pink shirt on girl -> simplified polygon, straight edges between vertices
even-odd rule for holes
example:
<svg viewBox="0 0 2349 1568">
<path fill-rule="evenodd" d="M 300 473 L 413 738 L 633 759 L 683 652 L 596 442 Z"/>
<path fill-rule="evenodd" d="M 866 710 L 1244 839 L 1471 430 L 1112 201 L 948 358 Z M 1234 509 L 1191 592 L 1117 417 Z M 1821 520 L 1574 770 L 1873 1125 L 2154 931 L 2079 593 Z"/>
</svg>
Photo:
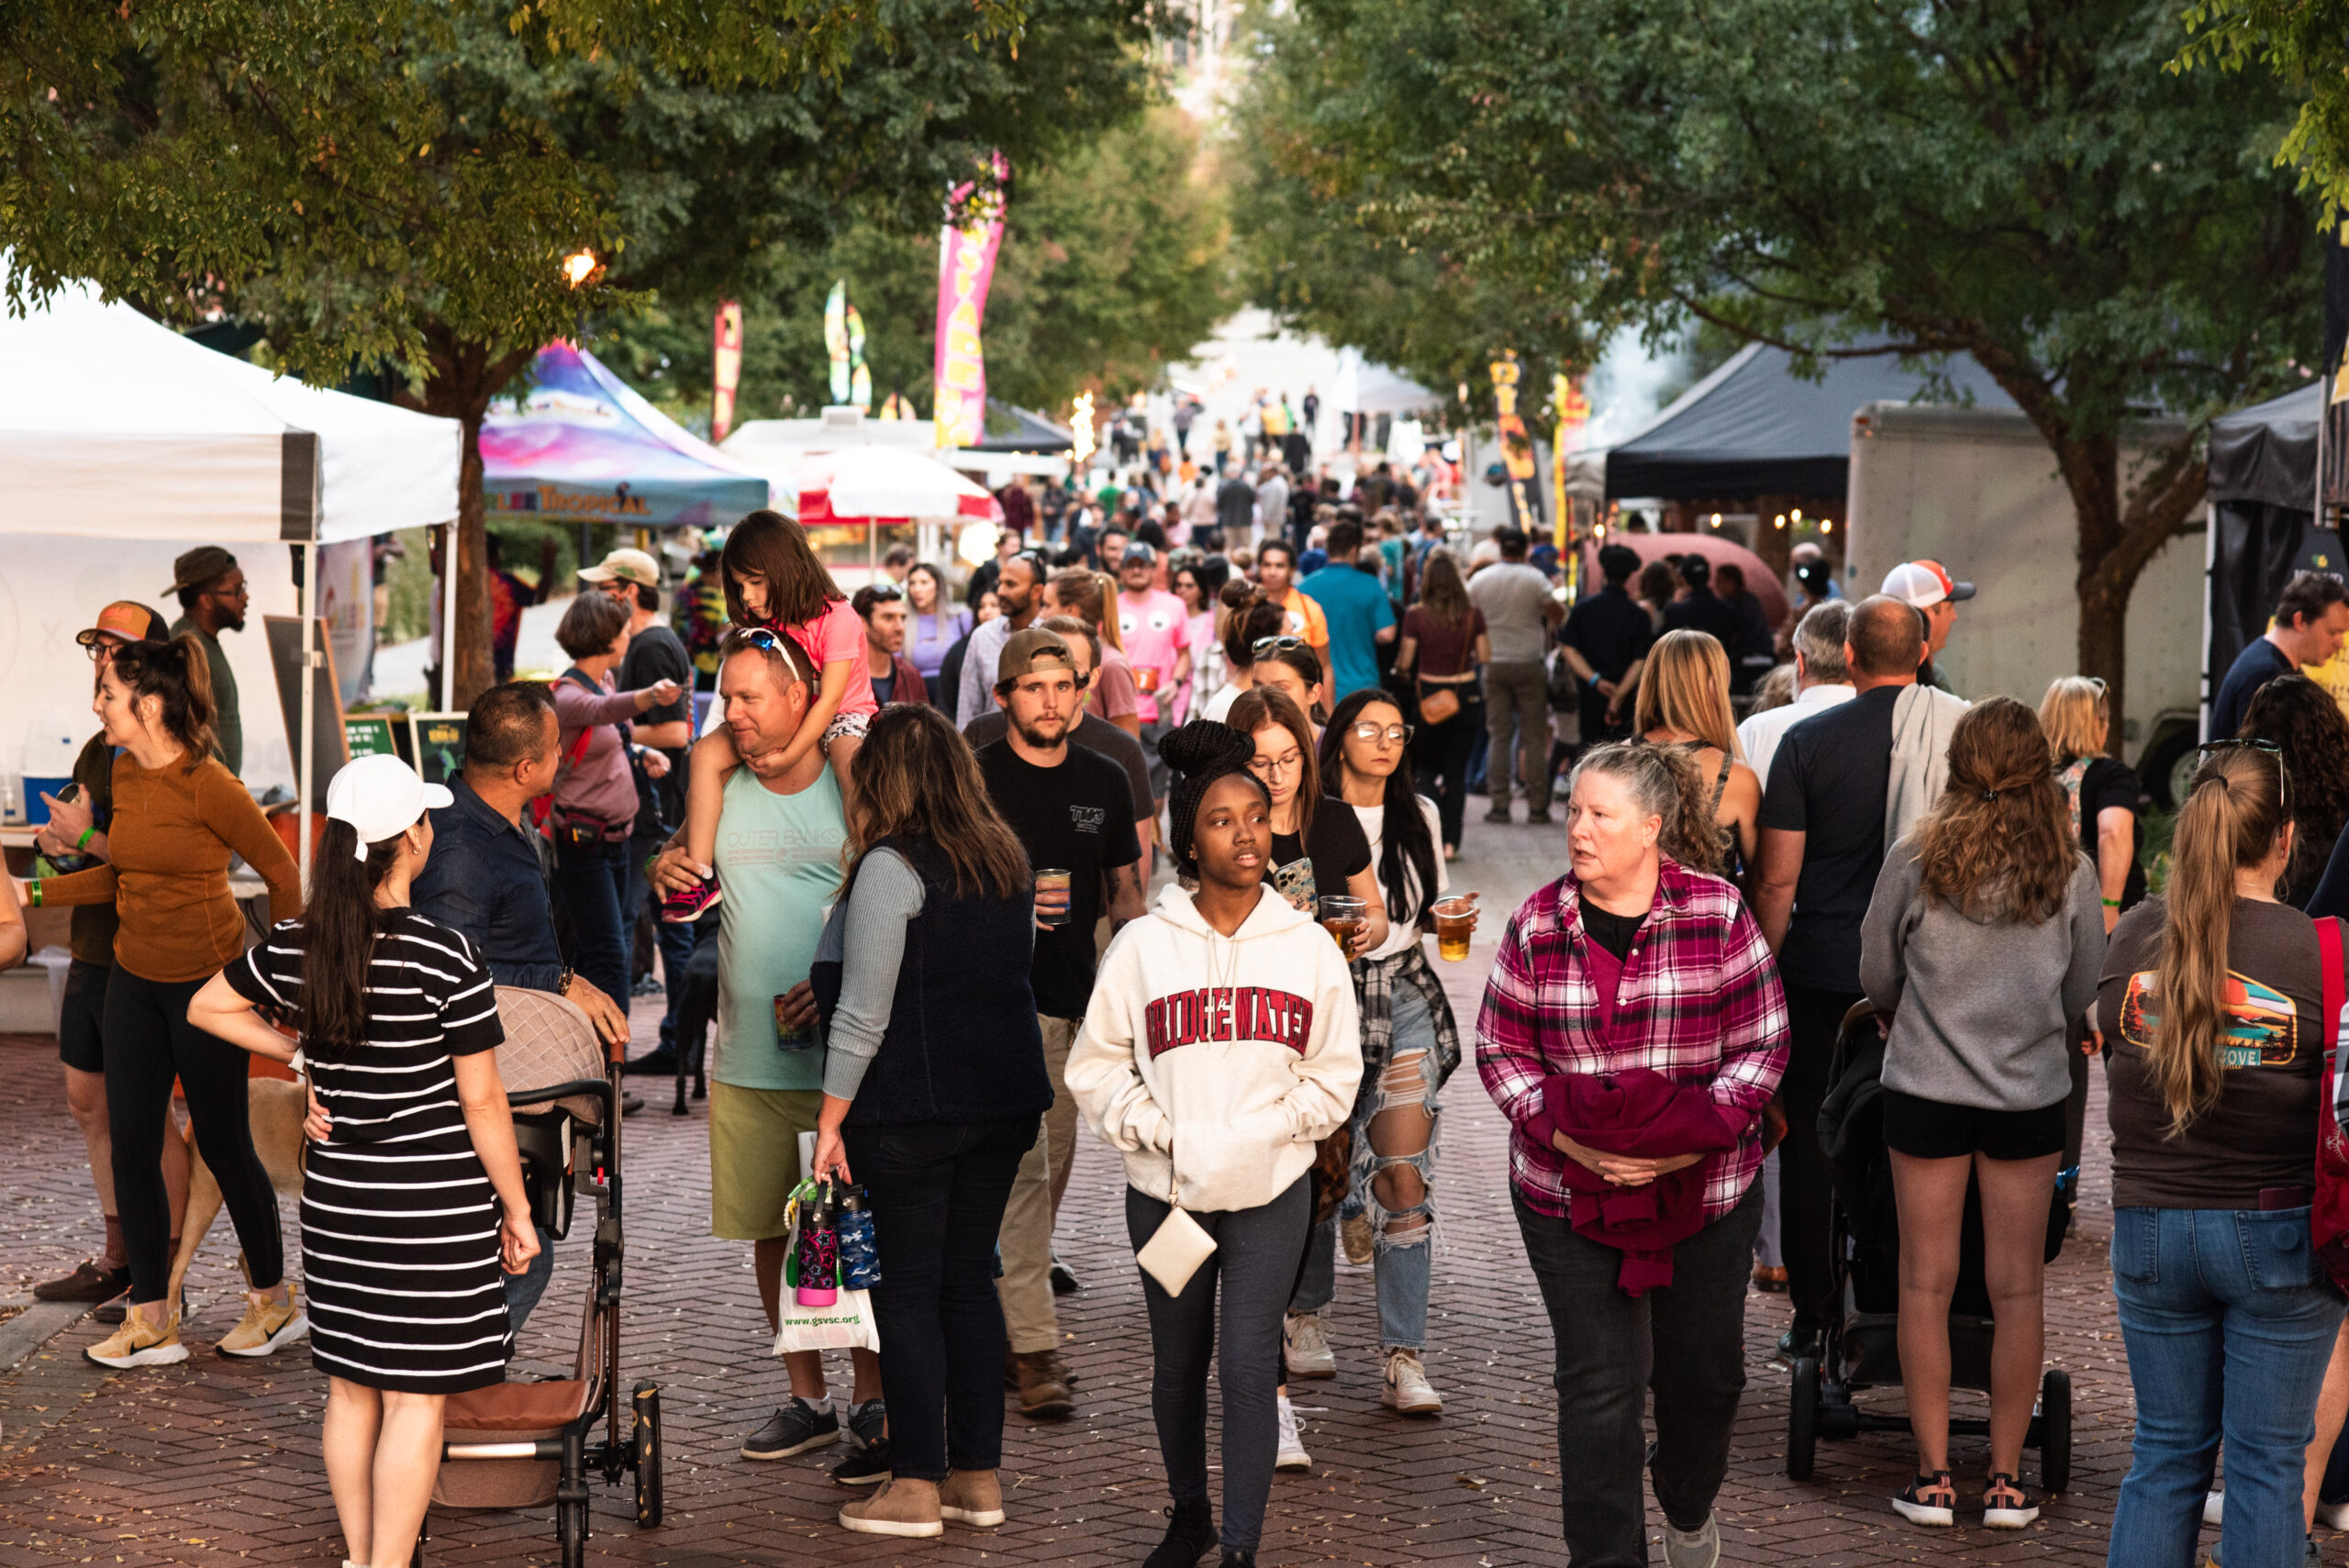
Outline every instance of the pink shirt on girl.
<svg viewBox="0 0 2349 1568">
<path fill-rule="evenodd" d="M 878 705 L 872 686 L 864 624 L 847 600 L 830 601 L 823 617 L 785 629 L 818 665 L 819 679 L 822 666 L 833 661 L 849 660 L 852 673 L 838 710 L 841 715 L 862 714 L 869 717 L 877 713 Z"/>
</svg>

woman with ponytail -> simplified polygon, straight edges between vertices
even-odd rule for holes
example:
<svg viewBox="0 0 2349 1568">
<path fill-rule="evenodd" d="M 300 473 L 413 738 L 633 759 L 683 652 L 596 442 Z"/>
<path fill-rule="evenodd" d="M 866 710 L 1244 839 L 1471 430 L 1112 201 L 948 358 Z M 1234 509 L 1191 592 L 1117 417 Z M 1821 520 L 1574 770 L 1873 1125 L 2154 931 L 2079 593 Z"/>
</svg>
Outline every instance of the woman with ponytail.
<svg viewBox="0 0 2349 1568">
<path fill-rule="evenodd" d="M 289 918 L 302 910 L 297 866 L 239 780 L 212 753 L 216 711 L 206 654 L 192 633 L 164 644 L 126 643 L 103 668 L 94 705 L 115 756 L 107 863 L 26 885 L 32 906 L 114 903 L 119 917 L 103 1015 L 104 1069 L 117 1199 L 131 1277 L 128 1309 L 117 1331 L 83 1353 L 95 1363 L 117 1368 L 183 1362 L 178 1302 L 165 1300 L 174 1240 L 161 1165 L 174 1079 L 182 1085 L 199 1151 L 217 1179 L 242 1250 L 249 1285 L 247 1312 L 217 1350 L 228 1356 L 266 1356 L 306 1329 L 284 1277 L 275 1191 L 250 1140 L 245 1056 L 188 1022 L 188 1004 L 202 985 L 245 949 L 245 924 L 227 884 L 231 859 L 241 856 L 267 883 L 273 918 Z"/>
<path fill-rule="evenodd" d="M 2044 1240 L 2058 1164 L 2066 1141 L 2070 1028 L 2093 1004 L 2105 940 L 2097 872 L 2079 848 L 2039 718 L 2020 702 L 1996 696 L 1967 710 L 1950 737 L 1948 784 L 1930 814 L 1887 852 L 1862 929 L 1861 980 L 1888 1029 L 1882 1073 L 1884 1137 L 1890 1152 L 1900 1233 L 1899 1356 L 1919 1465 L 1893 1507 L 1914 1524 L 1953 1526 L 1958 1503 L 1947 1457 L 1950 1368 L 1948 1317 L 1959 1273 L 1959 1240 L 1970 1183 L 1979 1187 L 1987 1284 L 1995 1319 L 1985 1525 L 2020 1529 L 2036 1518 L 2039 1505 L 2020 1487 L 2021 1455 L 2043 1367 Z"/>
<path fill-rule="evenodd" d="M 451 795 L 393 756 L 351 762 L 331 780 L 306 910 L 216 974 L 186 1008 L 190 1021 L 229 1048 L 287 1062 L 298 1045 L 331 1130 L 307 1151 L 301 1209 L 305 1270 L 316 1319 L 312 1361 L 328 1378 L 322 1454 L 351 1564 L 400 1568 L 410 1561 L 439 1465 L 446 1396 L 502 1382 L 512 1340 L 499 1270 L 519 1274 L 539 1249 L 494 1048 L 504 1040 L 491 977 L 464 937 L 412 911 L 409 889 L 432 850 L 429 808 L 451 805 Z M 298 1040 L 279 1034 L 271 1018 L 296 1028 Z"/>
<path fill-rule="evenodd" d="M 2223 1440 L 2227 1473 L 2224 1553 L 2229 1568 L 2299 1564 L 2306 1552 L 2302 1466 L 2344 1306 L 2312 1250 L 2310 1209 L 2327 1042 L 2321 950 L 2311 919 L 2277 899 L 2294 849 L 2297 784 L 2271 742 L 2210 742 L 2176 820 L 2167 886 L 2120 918 L 2102 970 L 2098 1013 L 2107 1048 L 2114 1214 L 2111 1252 L 2115 1293 L 2138 1410 L 2132 1466 L 2121 1491 L 2108 1559 L 2113 1564 L 2190 1565 L 2216 1451 Z"/>
<path fill-rule="evenodd" d="M 1116 580 L 1107 574 L 1074 567 L 1056 573 L 1042 586 L 1042 616 L 1074 615 L 1095 629 L 1102 659 L 1090 683 L 1087 710 L 1140 739 L 1141 728 L 1139 684 L 1122 649 L 1122 639 L 1117 617 L 1106 613 L 1117 595 Z M 1165 773 L 1153 755 L 1151 759 L 1153 784 L 1163 793 Z"/>
</svg>

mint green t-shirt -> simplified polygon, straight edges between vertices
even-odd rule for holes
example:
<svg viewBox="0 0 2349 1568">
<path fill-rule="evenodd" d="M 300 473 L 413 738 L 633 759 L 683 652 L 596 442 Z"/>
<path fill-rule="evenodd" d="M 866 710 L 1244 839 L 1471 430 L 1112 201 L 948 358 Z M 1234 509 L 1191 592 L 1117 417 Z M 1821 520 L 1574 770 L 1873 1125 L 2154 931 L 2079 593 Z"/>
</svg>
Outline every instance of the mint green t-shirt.
<svg viewBox="0 0 2349 1568">
<path fill-rule="evenodd" d="M 723 898 L 718 907 L 720 989 L 715 1078 L 736 1087 L 775 1090 L 819 1090 L 823 1082 L 824 1053 L 813 1029 L 788 1043 L 777 1041 L 773 1000 L 808 977 L 826 916 L 842 884 L 841 853 L 846 831 L 841 799 L 834 773 L 827 765 L 808 787 L 789 796 L 772 792 L 745 767 L 738 767 L 726 783 L 714 860 Z"/>
</svg>

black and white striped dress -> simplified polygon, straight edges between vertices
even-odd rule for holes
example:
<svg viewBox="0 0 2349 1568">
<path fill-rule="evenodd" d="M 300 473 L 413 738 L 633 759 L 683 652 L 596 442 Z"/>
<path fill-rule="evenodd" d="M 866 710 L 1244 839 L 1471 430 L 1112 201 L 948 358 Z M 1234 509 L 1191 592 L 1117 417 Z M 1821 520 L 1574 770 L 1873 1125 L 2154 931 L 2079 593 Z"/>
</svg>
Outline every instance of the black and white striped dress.
<svg viewBox="0 0 2349 1568">
<path fill-rule="evenodd" d="M 512 1345 L 500 1264 L 499 1206 L 465 1127 L 451 1058 L 494 1049 L 504 1039 L 492 981 L 462 935 L 406 909 L 387 911 L 369 972 L 367 1040 L 341 1061 L 308 1061 L 314 1085 L 334 1125 L 328 1143 L 310 1146 L 300 1208 L 314 1361 L 322 1371 L 368 1387 L 421 1393 L 455 1393 L 501 1382 Z M 302 984 L 298 921 L 285 922 L 225 972 L 238 993 L 262 1007 L 297 1009 Z"/>
</svg>

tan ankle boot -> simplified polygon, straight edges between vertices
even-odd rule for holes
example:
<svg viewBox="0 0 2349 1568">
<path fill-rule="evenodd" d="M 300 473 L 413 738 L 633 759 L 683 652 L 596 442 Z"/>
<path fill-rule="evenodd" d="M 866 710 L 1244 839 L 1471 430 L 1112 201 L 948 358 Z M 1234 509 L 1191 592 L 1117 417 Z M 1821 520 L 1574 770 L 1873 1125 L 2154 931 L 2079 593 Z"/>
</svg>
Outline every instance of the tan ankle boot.
<svg viewBox="0 0 2349 1568">
<path fill-rule="evenodd" d="M 978 1528 L 995 1528 L 1005 1522 L 1001 1490 L 996 1472 L 955 1470 L 939 1488 L 940 1512 L 945 1519 Z"/>
<path fill-rule="evenodd" d="M 839 1523 L 852 1531 L 906 1538 L 934 1538 L 943 1533 L 939 1486 L 934 1483 L 896 1476 L 871 1496 L 850 1504 L 840 1509 Z"/>
</svg>

